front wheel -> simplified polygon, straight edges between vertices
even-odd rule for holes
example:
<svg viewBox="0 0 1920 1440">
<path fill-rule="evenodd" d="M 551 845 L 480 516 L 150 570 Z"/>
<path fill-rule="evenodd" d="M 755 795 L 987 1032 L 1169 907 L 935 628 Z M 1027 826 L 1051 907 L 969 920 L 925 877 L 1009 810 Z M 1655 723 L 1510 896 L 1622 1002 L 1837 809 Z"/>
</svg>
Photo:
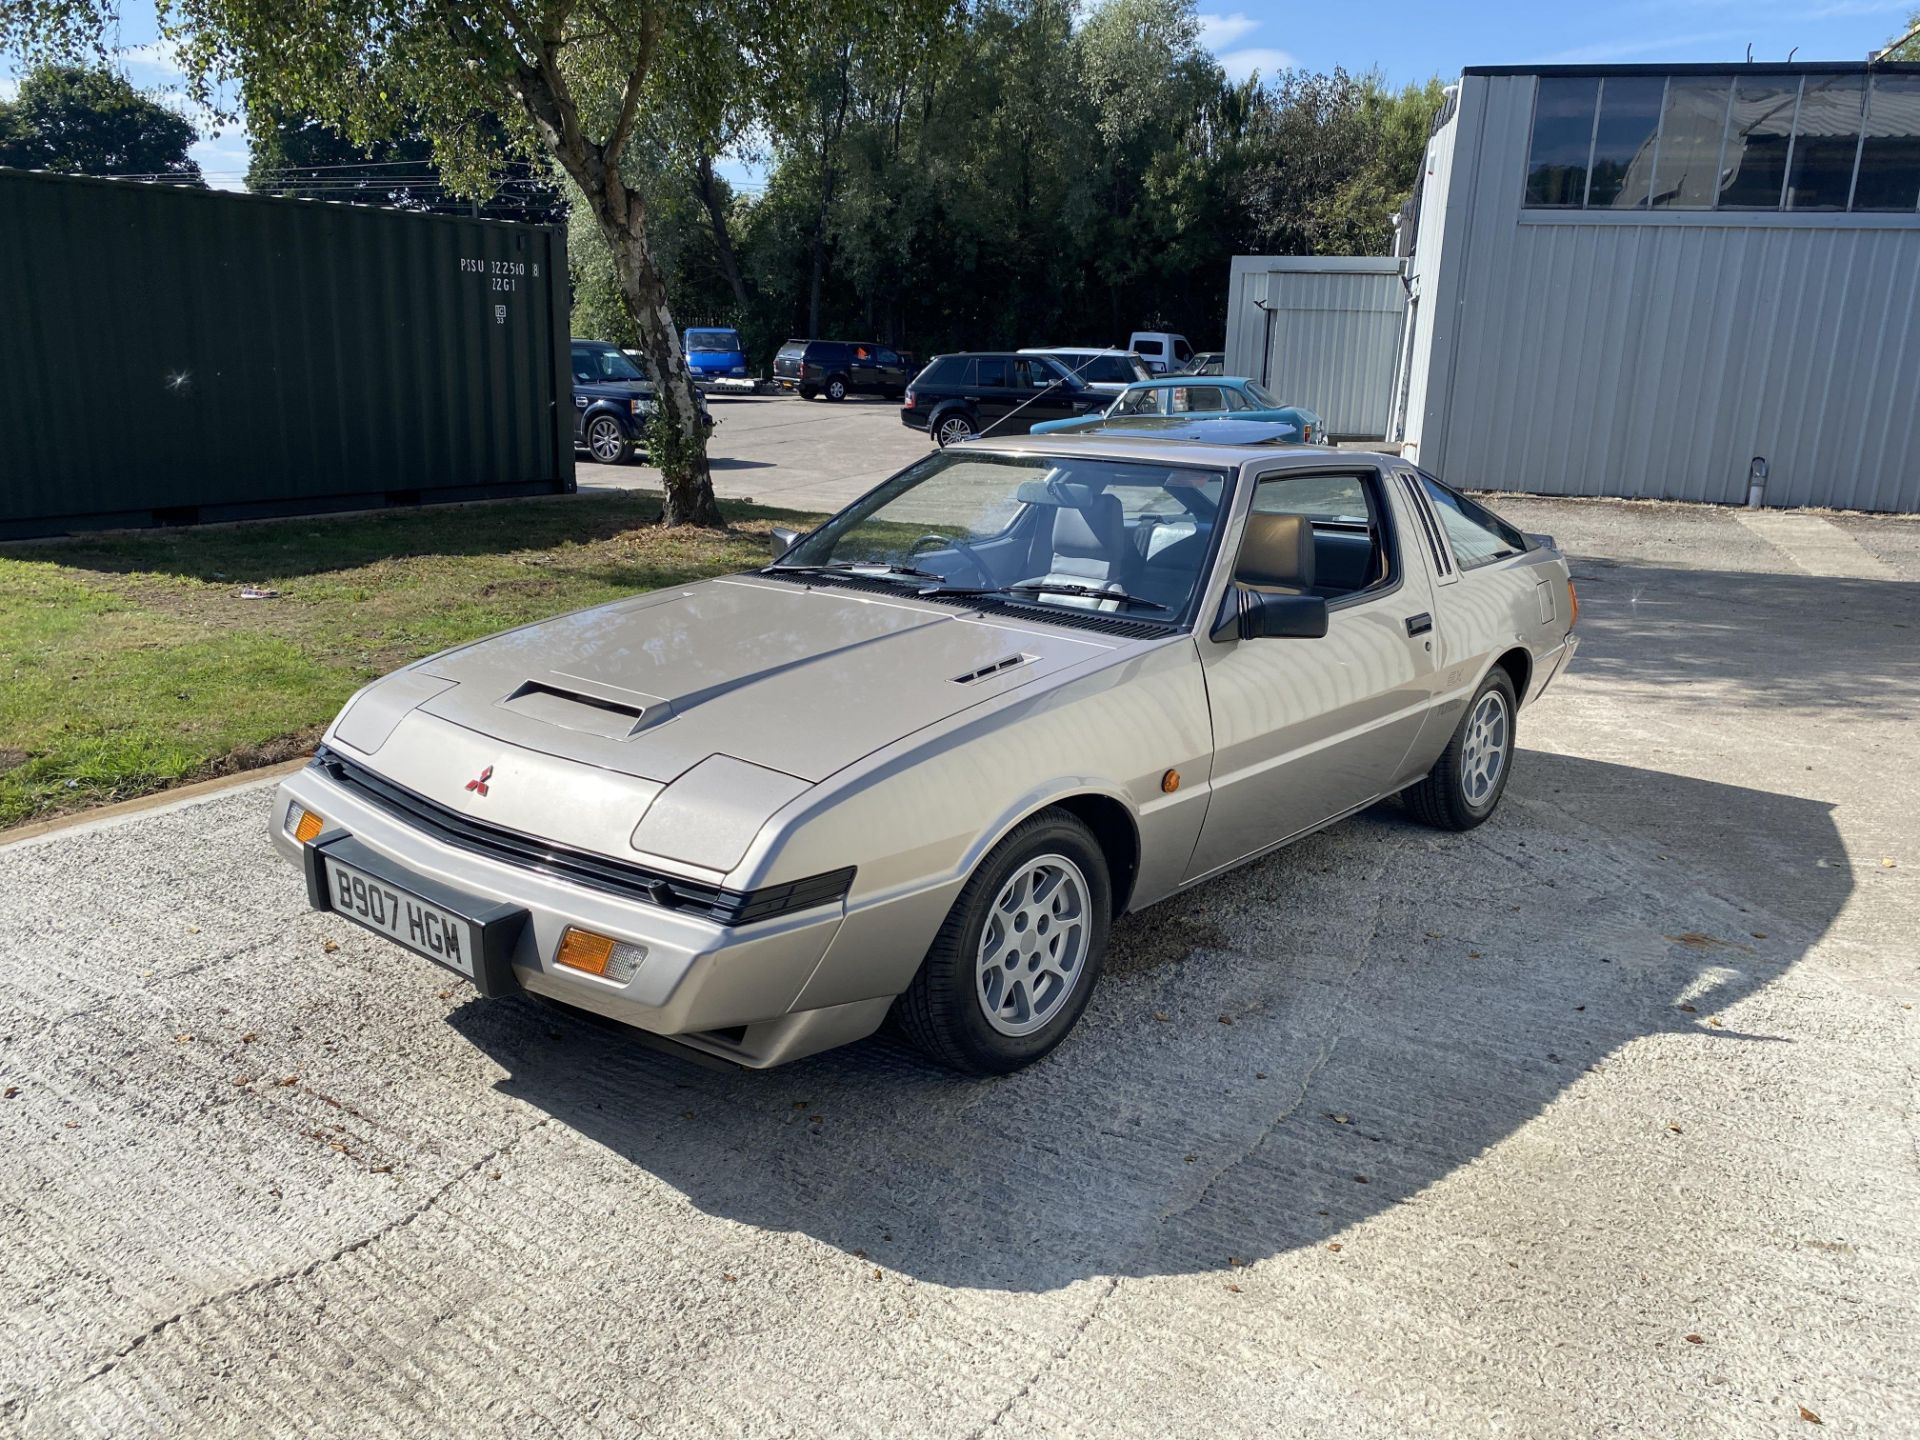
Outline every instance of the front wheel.
<svg viewBox="0 0 1920 1440">
<path fill-rule="evenodd" d="M 602 464 L 619 465 L 627 463 L 631 457 L 632 449 L 619 422 L 610 416 L 603 415 L 593 419 L 586 427 L 585 438 L 586 447 L 594 460 Z"/>
<path fill-rule="evenodd" d="M 1103 854 L 1088 827 L 1070 812 L 1053 807 L 1025 820 L 987 854 L 958 896 L 912 983 L 896 1003 L 895 1014 L 908 1039 L 937 1062 L 976 1075 L 1008 1073 L 1041 1058 L 1062 1041 L 1084 1011 L 1103 963 L 1111 912 L 1111 884 Z"/>
<path fill-rule="evenodd" d="M 836 376 L 829 379 L 825 391 L 826 398 L 831 402 L 840 402 L 846 398 L 848 391 L 847 381 L 841 377 Z"/>
<path fill-rule="evenodd" d="M 1465 831 L 1476 827 L 1491 817 L 1507 785 L 1514 751 L 1517 699 L 1511 678 L 1503 667 L 1496 666 L 1477 689 L 1448 745 L 1427 776 L 1403 793 L 1407 808 L 1416 819 L 1437 828 Z"/>
<path fill-rule="evenodd" d="M 942 418 L 934 424 L 934 439 L 941 449 L 971 439 L 975 432 L 972 422 L 964 414 L 953 414 Z"/>
</svg>

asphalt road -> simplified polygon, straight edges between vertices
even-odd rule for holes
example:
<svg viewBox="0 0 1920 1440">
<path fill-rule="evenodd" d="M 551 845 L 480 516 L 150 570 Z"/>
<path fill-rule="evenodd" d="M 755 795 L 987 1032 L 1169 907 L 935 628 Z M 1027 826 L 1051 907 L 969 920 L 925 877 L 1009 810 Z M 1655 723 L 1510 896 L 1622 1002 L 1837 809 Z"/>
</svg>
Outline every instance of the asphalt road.
<svg viewBox="0 0 1920 1440">
<path fill-rule="evenodd" d="M 339 921 L 314 915 L 263 839 L 267 793 L 253 789 L 0 853 L 0 1435 L 1053 1437 L 1916 1435 L 1920 1425 L 1920 1155 L 1914 1119 L 1920 915 L 1920 522 L 1742 516 L 1677 507 L 1513 501 L 1507 512 L 1576 553 L 1585 641 L 1578 668 L 1522 716 L 1519 764 L 1498 820 L 1467 836 L 1436 835 L 1383 808 L 1118 927 L 1107 975 L 1076 1037 L 1040 1067 L 991 1084 L 956 1080 L 881 1040 L 763 1074 L 701 1069 L 515 998 L 493 1002 Z"/>
</svg>

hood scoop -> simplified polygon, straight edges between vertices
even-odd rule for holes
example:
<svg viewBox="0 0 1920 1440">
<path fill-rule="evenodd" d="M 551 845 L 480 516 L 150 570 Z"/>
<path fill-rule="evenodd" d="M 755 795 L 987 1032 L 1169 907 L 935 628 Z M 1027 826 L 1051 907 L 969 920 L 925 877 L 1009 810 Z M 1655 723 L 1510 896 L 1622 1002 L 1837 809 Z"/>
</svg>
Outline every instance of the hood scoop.
<svg viewBox="0 0 1920 1440">
<path fill-rule="evenodd" d="M 556 675 L 547 680 L 527 680 L 497 704 L 500 708 L 536 721 L 613 740 L 625 740 L 671 717 L 674 708 L 669 700 L 596 682 Z"/>
<path fill-rule="evenodd" d="M 953 684 L 970 685 L 1028 663 L 1037 657 L 1025 654 L 1017 653 L 1002 658 L 972 671 L 956 676 L 950 677 Z"/>
</svg>

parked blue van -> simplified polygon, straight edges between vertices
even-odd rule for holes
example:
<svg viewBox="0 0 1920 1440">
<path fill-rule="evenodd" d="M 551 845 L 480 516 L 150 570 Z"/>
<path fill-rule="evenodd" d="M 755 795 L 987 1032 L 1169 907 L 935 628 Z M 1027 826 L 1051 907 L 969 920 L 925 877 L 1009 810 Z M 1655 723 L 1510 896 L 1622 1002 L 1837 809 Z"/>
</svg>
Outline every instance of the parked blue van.
<svg viewBox="0 0 1920 1440">
<path fill-rule="evenodd" d="M 686 356 L 696 382 L 731 381 L 742 382 L 751 380 L 742 343 L 736 329 L 715 327 L 705 328 L 695 327 L 685 330 L 684 345 Z"/>
</svg>

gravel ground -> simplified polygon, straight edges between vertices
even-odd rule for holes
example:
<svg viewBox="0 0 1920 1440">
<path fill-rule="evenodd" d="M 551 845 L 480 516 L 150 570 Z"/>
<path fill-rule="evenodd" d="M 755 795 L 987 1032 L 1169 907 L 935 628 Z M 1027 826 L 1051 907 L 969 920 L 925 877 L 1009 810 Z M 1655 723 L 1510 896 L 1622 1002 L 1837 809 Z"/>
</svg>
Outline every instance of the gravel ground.
<svg viewBox="0 0 1920 1440">
<path fill-rule="evenodd" d="M 1578 667 L 1523 716 L 1519 763 L 1499 819 L 1463 838 L 1416 829 L 1390 805 L 1123 924 L 1084 1026 L 1048 1063 L 992 1084 L 957 1081 L 884 1040 L 755 1075 L 700 1068 L 515 998 L 496 1002 L 304 905 L 299 882 L 269 854 L 258 788 L 0 851 L 0 1416 L 3 1435 L 356 1436 L 1695 1436 L 1920 1435 L 1920 1155 L 1914 1113 L 1920 853 L 1920 547 L 1858 519 L 1832 522 L 1895 578 L 1816 574 L 1731 513 L 1675 506 L 1511 500 L 1501 508 L 1575 552 L 1585 641 Z"/>
</svg>

